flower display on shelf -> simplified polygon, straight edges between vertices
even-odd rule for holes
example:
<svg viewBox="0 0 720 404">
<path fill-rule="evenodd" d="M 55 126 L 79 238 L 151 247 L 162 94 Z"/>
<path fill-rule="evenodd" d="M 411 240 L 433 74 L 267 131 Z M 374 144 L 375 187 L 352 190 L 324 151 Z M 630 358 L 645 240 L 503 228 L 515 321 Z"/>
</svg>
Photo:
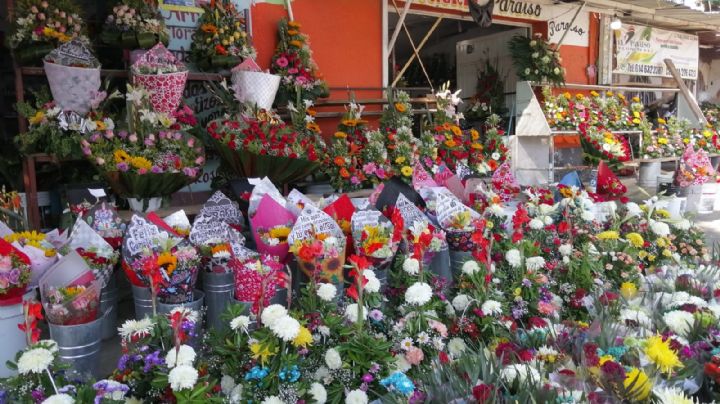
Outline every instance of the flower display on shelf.
<svg viewBox="0 0 720 404">
<path fill-rule="evenodd" d="M 158 43 L 136 60 L 130 68 L 133 86 L 145 88 L 149 93 L 149 99 L 153 110 L 158 113 L 172 114 L 178 109 L 181 103 L 184 90 L 188 75 L 187 67 L 172 54 L 162 43 Z"/>
<path fill-rule="evenodd" d="M 21 63 L 36 63 L 44 56 L 59 45 L 77 38 L 83 42 L 89 43 L 85 30 L 85 23 L 80 14 L 80 7 L 71 0 L 48 1 L 44 0 L 21 0 L 16 5 L 14 19 L 8 41 L 10 47 Z"/>
<path fill-rule="evenodd" d="M 249 41 L 245 19 L 230 0 L 218 0 L 203 4 L 203 12 L 199 19 L 197 29 L 191 45 L 190 52 L 191 59 L 200 69 L 222 69 L 234 66 L 248 58 L 255 59 L 255 50 Z"/>
<path fill-rule="evenodd" d="M 590 159 L 592 161 L 603 160 L 615 163 L 622 163 L 630 160 L 632 156 L 631 150 L 628 141 L 623 135 L 617 134 L 605 129 L 589 126 L 581 125 L 579 129 L 581 143 L 583 147 L 586 159 Z"/>
<path fill-rule="evenodd" d="M 551 43 L 550 45 L 539 33 L 530 37 L 517 35 L 512 38 L 508 44 L 517 75 L 522 80 L 541 83 L 549 83 L 555 85 L 563 85 L 565 81 L 564 75 L 566 70 L 561 66 L 561 60 L 558 52 Z"/>
<path fill-rule="evenodd" d="M 323 98 L 329 96 L 329 90 L 327 85 L 320 75 L 313 59 L 307 35 L 300 31 L 301 26 L 300 22 L 281 19 L 278 25 L 278 31 L 279 41 L 271 63 L 271 73 L 282 76 L 281 86 L 276 99 L 276 105 L 286 105 L 288 101 Z"/>
<path fill-rule="evenodd" d="M 152 109 L 148 91 L 141 87 L 128 86 L 126 98 L 130 106 L 128 112 L 129 127 L 124 129 L 117 128 L 113 129 L 95 130 L 85 135 L 81 141 L 82 150 L 87 159 L 94 163 L 116 193 L 121 196 L 143 198 L 169 195 L 196 179 L 199 175 L 204 164 L 204 149 L 198 140 L 186 132 L 197 123 L 191 111 L 187 106 L 171 113 L 156 112 Z"/>
<path fill-rule="evenodd" d="M 111 46 L 124 49 L 148 49 L 159 43 L 169 44 L 169 33 L 162 15 L 155 0 L 121 0 L 113 6 L 105 20 L 99 39 L 104 43 Z"/>
</svg>

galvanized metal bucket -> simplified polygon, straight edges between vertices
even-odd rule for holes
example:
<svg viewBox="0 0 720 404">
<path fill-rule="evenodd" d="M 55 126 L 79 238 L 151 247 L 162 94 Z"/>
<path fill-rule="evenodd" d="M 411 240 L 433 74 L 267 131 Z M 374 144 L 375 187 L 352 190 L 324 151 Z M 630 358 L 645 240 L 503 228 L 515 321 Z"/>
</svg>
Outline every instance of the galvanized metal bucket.
<svg viewBox="0 0 720 404">
<path fill-rule="evenodd" d="M 658 177 L 661 173 L 661 161 L 654 161 L 652 162 L 644 162 L 640 163 L 639 172 L 639 176 L 638 185 L 641 187 L 651 189 L 656 189 L 658 182 Z"/>
<path fill-rule="evenodd" d="M 117 317 L 118 309 L 117 307 L 119 294 L 119 290 L 117 286 L 116 278 L 113 274 L 110 278 L 107 285 L 102 289 L 100 305 L 101 312 L 105 314 L 103 318 L 102 331 L 102 339 L 105 340 L 114 337 L 117 333 Z"/>
<path fill-rule="evenodd" d="M 449 250 L 446 248 L 434 254 L 429 264 L 428 270 L 436 276 L 444 278 L 447 282 L 449 286 L 453 281 L 453 273 L 451 269 L 451 265 L 450 254 Z M 462 264 L 460 264 L 460 269 L 462 268 Z"/>
<path fill-rule="evenodd" d="M 456 251 L 450 250 L 449 252 L 451 275 L 451 279 L 457 279 L 462 272 L 462 268 L 465 262 L 473 259 L 472 252 L 468 251 Z"/>
<path fill-rule="evenodd" d="M 132 285 L 133 296 L 135 312 L 135 319 L 139 320 L 145 317 L 153 317 L 153 311 L 152 296 L 150 288 L 146 287 L 141 287 Z"/>
<path fill-rule="evenodd" d="M 169 314 L 174 309 L 178 307 L 185 307 L 197 312 L 199 316 L 199 319 L 195 326 L 195 337 L 190 340 L 193 346 L 195 342 L 199 341 L 203 327 L 202 314 L 203 316 L 203 307 L 205 296 L 204 292 L 198 290 L 194 290 L 193 295 L 193 299 L 191 302 L 183 303 L 166 304 L 161 302 L 157 302 L 157 310 L 158 314 Z"/>
<path fill-rule="evenodd" d="M 205 302 L 207 310 L 207 325 L 208 329 L 213 328 L 221 328 L 223 324 L 220 318 L 228 305 L 234 298 L 234 273 L 203 273 L 203 281 L 205 297 Z"/>
<path fill-rule="evenodd" d="M 69 365 L 71 370 L 77 373 L 79 378 L 85 379 L 85 380 L 98 377 L 99 356 L 101 347 L 102 327 L 105 315 L 91 322 L 77 325 L 56 325 L 48 322 L 51 339 L 57 342 L 59 351 L 59 359 L 63 362 Z"/>
</svg>

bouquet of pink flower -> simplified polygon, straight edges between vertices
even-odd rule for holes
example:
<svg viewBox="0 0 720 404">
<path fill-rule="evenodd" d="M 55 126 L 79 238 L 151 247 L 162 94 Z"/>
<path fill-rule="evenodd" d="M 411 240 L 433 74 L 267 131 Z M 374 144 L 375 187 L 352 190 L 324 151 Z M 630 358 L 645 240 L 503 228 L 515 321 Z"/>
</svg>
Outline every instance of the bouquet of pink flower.
<svg viewBox="0 0 720 404">
<path fill-rule="evenodd" d="M 232 260 L 230 265 L 234 272 L 235 278 L 235 299 L 239 301 L 252 303 L 252 311 L 259 314 L 264 307 L 268 306 L 273 298 L 275 297 L 278 290 L 286 286 L 286 279 L 283 265 L 275 256 L 267 255 L 263 255 L 259 257 L 250 257 L 243 259 L 236 259 Z"/>
<path fill-rule="evenodd" d="M 16 304 L 20 303 L 23 295 L 30 280 L 31 272 L 30 261 L 28 257 L 10 244 L 2 239 L 0 239 L 0 306 Z"/>
</svg>

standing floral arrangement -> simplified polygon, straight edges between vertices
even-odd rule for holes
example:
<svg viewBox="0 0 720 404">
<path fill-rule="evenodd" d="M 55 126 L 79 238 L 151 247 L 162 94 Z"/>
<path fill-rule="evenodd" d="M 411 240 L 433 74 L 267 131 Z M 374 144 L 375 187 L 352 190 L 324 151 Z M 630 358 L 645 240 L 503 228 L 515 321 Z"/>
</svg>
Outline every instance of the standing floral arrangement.
<svg viewBox="0 0 720 404">
<path fill-rule="evenodd" d="M 418 156 L 418 148 L 419 140 L 415 138 L 412 131 L 413 123 L 413 112 L 409 94 L 403 91 L 388 91 L 387 94 L 388 103 L 385 107 L 382 115 L 380 119 L 380 129 L 384 132 L 387 152 L 388 165 L 394 174 L 399 176 L 404 180 L 409 183 L 412 177 L 414 163 Z"/>
<path fill-rule="evenodd" d="M 9 47 L 14 51 L 15 55 L 21 63 L 33 63 L 38 61 L 46 54 L 59 45 L 76 38 L 88 44 L 89 40 L 85 35 L 85 28 L 83 19 L 79 14 L 79 7 L 71 0 L 48 1 L 44 0 L 22 0 L 17 3 L 12 30 L 8 39 Z"/>
<path fill-rule="evenodd" d="M 278 24 L 278 31 L 279 41 L 271 65 L 271 73 L 282 76 L 282 82 L 277 98 L 277 105 L 285 105 L 289 101 L 300 99 L 307 99 L 312 100 L 329 96 L 329 88 L 319 74 L 318 69 L 312 57 L 307 35 L 300 32 L 301 26 L 299 22 L 282 19 Z"/>
<path fill-rule="evenodd" d="M 203 5 L 203 13 L 198 22 L 198 28 L 193 39 L 190 50 L 191 59 L 200 69 L 220 69 L 233 67 L 247 58 L 255 59 L 255 50 L 250 43 L 246 30 L 247 28 L 245 19 L 230 0 L 216 0 Z"/>
<path fill-rule="evenodd" d="M 353 102 L 346 106 L 347 110 L 340 123 L 337 130 L 333 136 L 328 152 L 328 163 L 325 169 L 331 179 L 331 185 L 336 189 L 345 189 L 350 190 L 360 188 L 369 176 L 373 175 L 379 179 L 383 179 L 389 177 L 385 167 L 372 162 L 365 164 L 362 158 L 362 152 L 367 142 L 366 133 L 367 121 L 362 116 L 363 106 Z"/>
<path fill-rule="evenodd" d="M 564 72 L 564 68 L 561 67 L 559 53 L 553 46 L 543 39 L 541 34 L 535 34 L 532 38 L 524 36 L 515 36 L 508 42 L 516 73 L 521 80 L 537 82 L 546 82 L 555 85 L 561 85 L 565 83 Z"/>
<path fill-rule="evenodd" d="M 156 0 L 120 0 L 113 7 L 106 19 L 99 37 L 103 43 L 114 47 L 126 49 L 148 49 L 158 43 L 169 44 L 169 34 Z"/>
<path fill-rule="evenodd" d="M 187 67 L 172 54 L 162 43 L 158 43 L 142 56 L 131 66 L 132 82 L 134 86 L 145 88 L 150 94 L 150 102 L 154 111 L 158 113 L 172 114 L 177 110 L 181 102 L 188 74 Z"/>
</svg>

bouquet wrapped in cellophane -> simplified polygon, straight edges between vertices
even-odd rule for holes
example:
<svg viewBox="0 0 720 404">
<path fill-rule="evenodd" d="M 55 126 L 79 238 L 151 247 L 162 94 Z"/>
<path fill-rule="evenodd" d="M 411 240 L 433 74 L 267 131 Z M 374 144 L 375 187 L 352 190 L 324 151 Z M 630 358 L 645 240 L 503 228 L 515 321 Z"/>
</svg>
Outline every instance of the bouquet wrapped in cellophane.
<svg viewBox="0 0 720 404">
<path fill-rule="evenodd" d="M 342 282 L 344 278 L 343 267 L 345 261 L 346 239 L 341 229 L 333 219 L 326 213 L 313 206 L 306 206 L 293 227 L 288 239 L 290 250 L 295 256 L 300 270 L 309 278 L 315 281 L 324 281 L 334 283 Z"/>
<path fill-rule="evenodd" d="M 102 287 L 107 286 L 117 264 L 120 254 L 85 222 L 82 218 L 79 218 L 74 225 L 70 234 L 68 242 L 64 249 L 70 251 L 75 251 L 84 259 L 86 263 L 91 269 L 96 279 L 100 280 Z"/>
<path fill-rule="evenodd" d="M 41 298 L 48 320 L 52 323 L 58 325 L 77 325 L 95 321 L 100 315 L 100 297 L 102 286 L 101 280 L 97 279 L 85 260 L 77 252 L 73 251 L 63 257 L 40 278 L 39 285 Z"/>
<path fill-rule="evenodd" d="M 4 306 L 21 303 L 22 297 L 25 292 L 31 276 L 31 263 L 28 257 L 5 240 L 0 239 L 0 306 Z"/>
<path fill-rule="evenodd" d="M 234 272 L 235 278 L 235 290 L 234 295 L 236 300 L 243 302 L 248 302 L 252 303 L 252 311 L 257 314 L 261 312 L 263 307 L 267 307 L 275 296 L 279 289 L 286 287 L 286 275 L 284 271 L 284 265 L 278 261 L 277 257 L 268 255 L 262 255 L 249 257 L 233 259 L 230 264 Z"/>
<path fill-rule="evenodd" d="M 29 285 L 31 287 L 37 286 L 38 279 L 58 260 L 56 248 L 50 241 L 46 234 L 33 231 L 12 232 L 4 223 L 0 222 L 0 235 L 15 248 L 30 259 L 31 271 L 31 279 Z"/>
</svg>

